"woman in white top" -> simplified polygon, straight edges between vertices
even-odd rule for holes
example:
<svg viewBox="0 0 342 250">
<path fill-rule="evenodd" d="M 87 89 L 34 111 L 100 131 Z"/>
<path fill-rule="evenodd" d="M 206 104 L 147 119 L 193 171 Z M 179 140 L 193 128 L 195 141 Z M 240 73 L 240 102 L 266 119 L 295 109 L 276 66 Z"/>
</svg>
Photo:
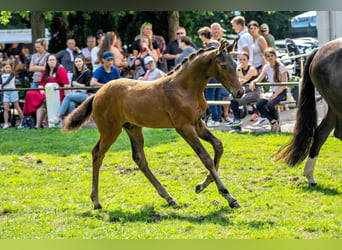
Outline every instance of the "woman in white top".
<svg viewBox="0 0 342 250">
<path fill-rule="evenodd" d="M 275 105 L 282 101 L 286 100 L 287 96 L 287 91 L 286 86 L 271 86 L 270 90 L 272 94 L 268 99 L 264 98 L 259 99 L 256 104 L 257 109 L 263 117 L 267 118 L 271 124 L 271 132 L 280 132 L 279 117 Z M 265 57 L 268 62 L 263 68 L 261 73 L 258 78 L 252 81 L 249 87 L 251 90 L 255 89 L 255 84 L 258 83 L 267 76 L 270 83 L 287 82 L 289 77 L 288 78 L 288 73 L 284 65 L 276 59 L 276 52 L 274 48 L 269 47 L 265 53 Z"/>
<path fill-rule="evenodd" d="M 265 51 L 268 47 L 267 42 L 263 36 L 259 34 L 259 26 L 258 22 L 254 21 L 250 21 L 248 25 L 248 30 L 251 35 L 253 39 L 253 66 L 257 69 L 259 74 L 261 72 L 262 68 L 266 63 L 264 56 Z"/>
</svg>

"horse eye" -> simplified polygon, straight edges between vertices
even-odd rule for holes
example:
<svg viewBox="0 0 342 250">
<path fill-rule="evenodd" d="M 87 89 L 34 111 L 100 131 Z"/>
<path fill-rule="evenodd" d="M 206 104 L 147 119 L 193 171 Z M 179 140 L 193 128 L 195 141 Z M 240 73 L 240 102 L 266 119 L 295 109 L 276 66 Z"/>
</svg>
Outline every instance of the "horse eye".
<svg viewBox="0 0 342 250">
<path fill-rule="evenodd" d="M 221 65 L 221 69 L 225 70 L 227 68 L 226 65 Z"/>
</svg>

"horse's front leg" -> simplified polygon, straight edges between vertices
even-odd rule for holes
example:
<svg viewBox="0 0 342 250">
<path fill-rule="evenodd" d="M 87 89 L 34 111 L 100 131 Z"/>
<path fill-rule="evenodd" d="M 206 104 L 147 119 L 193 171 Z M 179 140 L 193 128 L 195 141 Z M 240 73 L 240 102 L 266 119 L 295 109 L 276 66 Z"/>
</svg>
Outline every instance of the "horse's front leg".
<svg viewBox="0 0 342 250">
<path fill-rule="evenodd" d="M 130 139 L 132 148 L 132 156 L 134 161 L 135 161 L 139 168 L 156 189 L 159 195 L 166 200 L 169 204 L 173 206 L 178 206 L 177 202 L 173 199 L 166 189 L 153 174 L 148 166 L 148 163 L 146 159 L 143 147 L 144 147 L 144 140 L 142 132 L 142 128 L 130 124 L 123 127 L 128 135 Z"/>
<path fill-rule="evenodd" d="M 211 133 L 209 129 L 205 126 L 204 122 L 200 119 L 196 125 L 195 127 L 196 129 L 197 135 L 202 139 L 208 142 L 213 146 L 214 152 L 214 163 L 216 171 L 218 171 L 220 160 L 223 153 L 223 146 L 221 141 Z M 199 193 L 205 189 L 208 185 L 214 181 L 209 171 L 205 179 L 201 182 L 196 185 L 196 192 Z"/>
<path fill-rule="evenodd" d="M 226 187 L 222 182 L 217 173 L 214 162 L 209 154 L 203 146 L 200 141 L 197 135 L 196 130 L 194 126 L 190 124 L 186 124 L 186 125 L 176 128 L 177 132 L 186 140 L 200 158 L 202 162 L 208 170 L 210 174 L 214 180 L 217 186 L 219 192 L 229 203 L 230 207 L 235 208 L 239 208 L 240 206 L 236 199 L 231 195 Z"/>
</svg>

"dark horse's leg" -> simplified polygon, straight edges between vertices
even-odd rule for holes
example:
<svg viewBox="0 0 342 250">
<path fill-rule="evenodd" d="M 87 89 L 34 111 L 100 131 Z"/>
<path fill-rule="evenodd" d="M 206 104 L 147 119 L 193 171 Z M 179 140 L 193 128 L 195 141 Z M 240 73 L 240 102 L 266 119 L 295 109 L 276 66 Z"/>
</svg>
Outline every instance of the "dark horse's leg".
<svg viewBox="0 0 342 250">
<path fill-rule="evenodd" d="M 104 131 L 106 132 L 105 134 L 99 127 L 99 130 L 101 134 L 100 138 L 97 143 L 93 149 L 92 153 L 93 161 L 93 179 L 91 197 L 92 200 L 94 205 L 94 209 L 101 209 L 102 207 L 99 201 L 98 193 L 99 171 L 103 161 L 105 154 L 121 132 L 121 127 L 119 126 L 111 125 L 107 128 L 111 128 Z"/>
<path fill-rule="evenodd" d="M 216 184 L 220 194 L 228 201 L 230 207 L 235 208 L 239 208 L 240 206 L 234 197 L 230 194 L 228 190 L 222 182 L 217 173 L 214 162 L 211 158 L 210 154 L 206 150 L 201 143 L 196 132 L 196 128 L 190 124 L 185 124 L 184 126 L 176 128 L 177 132 L 186 140 L 196 153 L 210 173 Z"/>
<path fill-rule="evenodd" d="M 197 135 L 202 139 L 210 143 L 213 147 L 215 153 L 214 158 L 214 163 L 216 171 L 218 170 L 221 157 L 223 153 L 223 146 L 221 141 L 212 134 L 208 128 L 207 128 L 202 120 L 199 120 L 195 127 L 196 129 Z M 204 181 L 196 185 L 196 192 L 198 193 L 204 190 L 208 185 L 214 181 L 209 171 Z"/>
<path fill-rule="evenodd" d="M 309 183 L 311 186 L 318 185 L 313 176 L 315 164 L 316 161 L 320 150 L 330 133 L 335 126 L 336 122 L 336 117 L 334 113 L 329 110 L 328 112 L 318 127 L 316 128 L 314 136 L 314 140 L 310 150 L 309 157 L 306 163 L 304 170 L 304 175 L 307 179 Z"/>
<path fill-rule="evenodd" d="M 148 166 L 148 163 L 146 159 L 143 147 L 144 147 L 144 140 L 142 131 L 142 127 L 135 126 L 127 123 L 123 126 L 128 135 L 130 139 L 132 148 L 132 156 L 134 161 L 135 161 L 139 168 L 153 185 L 156 189 L 160 196 L 166 200 L 170 205 L 177 205 L 177 203 L 170 195 L 165 188 L 158 180 L 153 174 Z"/>
</svg>

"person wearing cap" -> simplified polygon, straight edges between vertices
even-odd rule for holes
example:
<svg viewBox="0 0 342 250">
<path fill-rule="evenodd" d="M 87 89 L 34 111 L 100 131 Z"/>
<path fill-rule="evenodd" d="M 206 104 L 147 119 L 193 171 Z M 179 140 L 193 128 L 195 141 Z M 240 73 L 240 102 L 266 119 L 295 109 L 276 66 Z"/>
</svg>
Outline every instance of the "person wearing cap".
<svg viewBox="0 0 342 250">
<path fill-rule="evenodd" d="M 144 59 L 144 63 L 147 70 L 147 71 L 143 78 L 139 78 L 139 79 L 148 81 L 152 81 L 160 78 L 166 75 L 163 71 L 157 68 L 154 60 L 151 56 L 146 56 Z"/>
<path fill-rule="evenodd" d="M 212 32 L 212 39 L 219 41 L 223 36 L 224 34 L 223 32 L 225 31 L 221 26 L 219 23 L 215 22 L 216 23 L 212 23 L 210 27 Z"/>
<path fill-rule="evenodd" d="M 269 33 L 269 28 L 268 24 L 264 23 L 260 25 L 260 32 L 261 34 L 265 39 L 268 45 L 268 47 L 272 47 L 275 48 L 275 39 L 273 35 Z"/>
<path fill-rule="evenodd" d="M 109 51 L 104 51 L 102 59 L 103 65 L 96 69 L 90 82 L 90 86 L 93 87 L 101 87 L 108 82 L 112 80 L 119 79 L 120 77 L 120 71 L 113 64 L 114 59 L 114 55 L 113 53 Z"/>
</svg>

